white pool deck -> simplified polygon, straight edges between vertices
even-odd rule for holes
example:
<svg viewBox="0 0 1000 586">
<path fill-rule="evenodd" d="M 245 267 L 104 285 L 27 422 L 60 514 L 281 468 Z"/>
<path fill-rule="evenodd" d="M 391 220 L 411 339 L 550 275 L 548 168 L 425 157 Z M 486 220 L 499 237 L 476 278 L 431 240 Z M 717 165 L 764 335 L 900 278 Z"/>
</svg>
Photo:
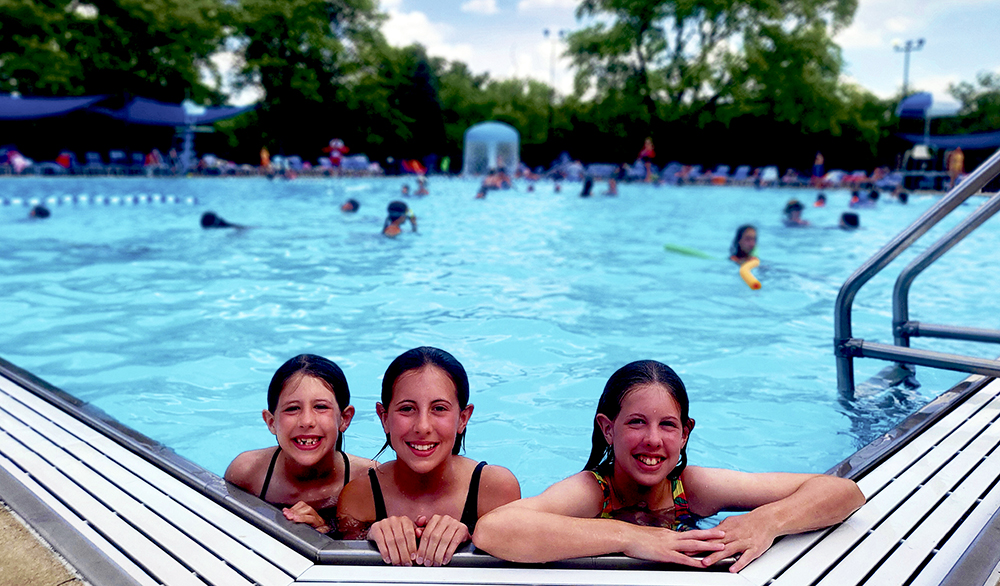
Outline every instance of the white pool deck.
<svg viewBox="0 0 1000 586">
<path fill-rule="evenodd" d="M 92 584 L 260 586 L 384 584 L 461 585 L 593 584 L 681 586 L 928 585 L 994 586 L 1000 577 L 1000 381 L 973 376 L 907 420 L 903 425 L 841 463 L 836 472 L 856 477 L 869 502 L 842 524 L 826 530 L 779 539 L 767 553 L 738 574 L 649 564 L 614 556 L 545 567 L 507 564 L 480 553 L 460 553 L 450 568 L 400 568 L 384 566 L 365 542 L 342 543 L 284 521 L 279 513 L 155 443 L 108 421 L 107 417 L 63 395 L 27 374 L 0 368 L 0 496 Z"/>
</svg>

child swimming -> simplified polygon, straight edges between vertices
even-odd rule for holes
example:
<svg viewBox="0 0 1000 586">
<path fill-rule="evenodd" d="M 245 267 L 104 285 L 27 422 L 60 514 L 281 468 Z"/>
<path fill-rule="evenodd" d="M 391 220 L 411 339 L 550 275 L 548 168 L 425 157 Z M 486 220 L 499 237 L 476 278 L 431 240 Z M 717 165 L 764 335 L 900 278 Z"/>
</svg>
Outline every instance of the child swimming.
<svg viewBox="0 0 1000 586">
<path fill-rule="evenodd" d="M 689 416 L 687 390 L 675 372 L 662 363 L 646 359 L 625 365 L 611 376 L 600 398 L 594 422 L 591 455 L 583 471 L 551 486 L 540 495 L 504 505 L 480 519 L 473 540 L 476 546 L 499 558 L 516 562 L 535 563 L 621 552 L 630 557 L 706 568 L 728 557 L 739 556 L 729 570 L 736 573 L 768 549 L 778 536 L 813 530 L 841 522 L 864 503 L 864 497 L 853 481 L 821 474 L 753 473 L 687 466 L 686 445 L 695 423 Z M 723 511 L 750 511 L 728 517 L 714 529 L 697 530 L 696 521 Z"/>
<path fill-rule="evenodd" d="M 421 347 L 404 352 L 391 363 L 383 377 L 381 401 L 375 405 L 387 439 L 383 450 L 390 445 L 398 458 L 369 470 L 368 478 L 358 477 L 344 488 L 339 505 L 338 522 L 345 539 L 367 539 L 375 543 L 385 562 L 395 565 L 414 565 L 439 566 L 449 563 L 456 549 L 473 535 L 479 517 L 499 506 L 520 498 L 520 486 L 511 471 L 458 455 L 473 408 L 469 402 L 469 383 L 464 367 L 450 354 L 437 348 Z"/>
<path fill-rule="evenodd" d="M 341 491 L 351 478 L 362 476 L 375 462 L 342 452 L 343 433 L 349 426 L 354 414 L 347 382 L 342 370 L 333 362 L 317 355 L 301 354 L 290 359 L 277 369 L 270 382 L 267 399 L 269 405 L 261 414 L 269 429 L 277 438 L 278 447 L 253 450 L 241 453 L 234 459 L 225 472 L 225 479 L 235 485 L 282 509 L 285 517 L 291 521 L 308 524 L 323 533 L 331 533 L 336 516 L 336 507 Z"/>
<path fill-rule="evenodd" d="M 733 241 L 730 247 L 730 260 L 741 265 L 751 260 L 757 258 L 753 255 L 757 240 L 757 229 L 753 226 L 748 224 L 740 226 L 737 230 Z"/>
</svg>

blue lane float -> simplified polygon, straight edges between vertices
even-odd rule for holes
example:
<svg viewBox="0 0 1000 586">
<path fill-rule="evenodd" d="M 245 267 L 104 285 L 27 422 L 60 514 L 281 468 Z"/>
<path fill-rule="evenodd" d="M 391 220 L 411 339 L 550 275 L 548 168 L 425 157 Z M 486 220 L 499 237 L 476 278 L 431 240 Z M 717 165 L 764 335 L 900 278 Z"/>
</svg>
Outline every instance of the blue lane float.
<svg viewBox="0 0 1000 586">
<path fill-rule="evenodd" d="M 13 206 L 32 207 L 37 205 L 60 206 L 109 205 L 135 205 L 168 204 L 199 205 L 199 201 L 195 196 L 183 197 L 174 195 L 146 194 L 119 196 L 93 195 L 86 194 L 74 195 L 66 195 L 60 196 L 51 196 L 43 199 L 33 198 L 0 198 L 0 206 L 7 207 Z"/>
</svg>

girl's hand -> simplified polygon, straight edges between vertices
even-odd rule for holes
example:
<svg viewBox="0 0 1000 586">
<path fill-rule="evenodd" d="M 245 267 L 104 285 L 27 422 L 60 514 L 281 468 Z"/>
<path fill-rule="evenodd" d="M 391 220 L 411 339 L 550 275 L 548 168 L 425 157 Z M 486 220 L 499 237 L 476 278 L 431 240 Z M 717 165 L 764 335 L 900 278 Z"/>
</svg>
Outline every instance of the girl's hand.
<svg viewBox="0 0 1000 586">
<path fill-rule="evenodd" d="M 292 507 L 283 509 L 283 513 L 286 519 L 293 522 L 308 524 L 321 533 L 329 533 L 331 529 L 326 520 L 321 517 L 315 509 L 303 501 L 299 501 Z"/>
<path fill-rule="evenodd" d="M 730 567 L 729 572 L 738 572 L 751 562 L 762 554 L 770 547 L 777 536 L 777 532 L 772 530 L 763 519 L 753 519 L 754 514 L 746 514 L 727 517 L 717 528 L 723 530 L 725 534 L 717 543 L 724 545 L 724 549 L 711 554 L 702 560 L 703 565 L 707 567 L 725 558 L 738 555 L 739 559 Z"/>
<path fill-rule="evenodd" d="M 416 565 L 439 566 L 449 564 L 457 548 L 463 543 L 471 539 L 467 526 L 459 521 L 447 515 L 435 515 L 428 520 L 424 515 L 417 519 L 419 546 L 416 557 Z"/>
<path fill-rule="evenodd" d="M 706 566 L 701 559 L 692 557 L 692 554 L 703 552 L 721 552 L 725 546 L 721 541 L 727 536 L 722 530 L 716 529 L 679 532 L 661 528 L 630 526 L 640 531 L 623 553 L 632 558 L 681 564 L 689 566 L 700 567 Z"/>
<path fill-rule="evenodd" d="M 388 564 L 410 566 L 417 556 L 416 552 L 417 528 L 413 521 L 404 516 L 396 516 L 379 521 L 373 524 L 368 532 L 368 539 L 375 542 L 384 561 Z"/>
</svg>

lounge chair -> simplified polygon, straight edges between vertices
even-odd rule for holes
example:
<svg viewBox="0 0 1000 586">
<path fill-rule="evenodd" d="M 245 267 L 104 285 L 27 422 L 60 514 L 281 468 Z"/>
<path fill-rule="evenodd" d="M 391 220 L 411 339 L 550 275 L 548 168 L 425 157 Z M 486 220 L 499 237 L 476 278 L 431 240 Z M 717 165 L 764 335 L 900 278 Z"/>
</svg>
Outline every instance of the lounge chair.
<svg viewBox="0 0 1000 586">
<path fill-rule="evenodd" d="M 718 165 L 715 170 L 710 173 L 706 174 L 705 179 L 713 185 L 724 185 L 729 181 L 730 165 Z"/>
<path fill-rule="evenodd" d="M 779 181 L 779 172 L 777 166 L 766 166 L 761 171 L 759 180 L 761 186 L 765 186 L 776 185 Z"/>
<path fill-rule="evenodd" d="M 729 179 L 730 184 L 737 185 L 745 185 L 749 183 L 751 167 L 748 165 L 740 165 Z"/>
<path fill-rule="evenodd" d="M 107 172 L 107 169 L 104 164 L 101 155 L 95 152 L 87 152 L 85 155 L 85 162 L 84 169 L 87 174 L 103 174 Z"/>
</svg>

